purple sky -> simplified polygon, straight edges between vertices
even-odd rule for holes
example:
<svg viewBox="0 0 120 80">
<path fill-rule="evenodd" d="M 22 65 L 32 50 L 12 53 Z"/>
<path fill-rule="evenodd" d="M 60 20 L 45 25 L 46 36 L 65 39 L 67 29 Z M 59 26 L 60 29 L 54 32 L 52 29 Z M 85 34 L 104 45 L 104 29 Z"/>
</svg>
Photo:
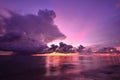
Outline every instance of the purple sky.
<svg viewBox="0 0 120 80">
<path fill-rule="evenodd" d="M 48 9 L 53 10 L 55 11 L 57 16 L 55 20 L 55 24 L 57 24 L 61 32 L 65 34 L 68 37 L 64 40 L 61 41 L 77 46 L 76 45 L 82 44 L 87 46 L 91 45 L 108 44 L 115 44 L 119 45 L 120 41 L 120 0 L 0 0 L 0 7 L 6 8 L 14 11 L 18 13 L 24 14 L 31 13 L 36 14 L 39 9 Z M 56 44 L 60 41 L 58 41 L 52 42 Z"/>
</svg>

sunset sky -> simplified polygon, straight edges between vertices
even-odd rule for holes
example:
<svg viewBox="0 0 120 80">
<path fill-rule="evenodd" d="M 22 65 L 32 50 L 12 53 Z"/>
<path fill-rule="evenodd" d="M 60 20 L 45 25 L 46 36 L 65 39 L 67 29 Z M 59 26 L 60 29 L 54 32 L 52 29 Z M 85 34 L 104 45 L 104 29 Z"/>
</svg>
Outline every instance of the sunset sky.
<svg viewBox="0 0 120 80">
<path fill-rule="evenodd" d="M 71 44 L 75 46 L 82 44 L 87 46 L 92 45 L 99 45 L 104 44 L 104 45 L 108 44 L 115 45 L 119 45 L 120 43 L 120 0 L 0 0 L 0 6 L 1 8 L 5 8 L 24 15 L 25 14 L 30 14 L 28 13 L 36 14 L 36 13 L 39 9 L 43 9 L 54 10 L 57 16 L 55 19 L 55 23 L 63 34 L 66 35 L 66 39 L 53 42 L 53 43 L 57 44 L 58 42 L 62 41 L 68 44 Z"/>
</svg>

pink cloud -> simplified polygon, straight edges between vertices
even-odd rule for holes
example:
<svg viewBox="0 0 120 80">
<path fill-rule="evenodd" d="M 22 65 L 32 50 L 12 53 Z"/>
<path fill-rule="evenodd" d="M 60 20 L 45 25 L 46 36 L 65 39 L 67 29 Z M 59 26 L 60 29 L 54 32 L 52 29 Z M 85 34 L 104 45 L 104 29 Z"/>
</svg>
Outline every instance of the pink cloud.
<svg viewBox="0 0 120 80">
<path fill-rule="evenodd" d="M 2 16 L 6 18 L 10 18 L 11 17 L 10 13 L 6 10 L 2 8 L 0 8 L 0 16 Z"/>
</svg>

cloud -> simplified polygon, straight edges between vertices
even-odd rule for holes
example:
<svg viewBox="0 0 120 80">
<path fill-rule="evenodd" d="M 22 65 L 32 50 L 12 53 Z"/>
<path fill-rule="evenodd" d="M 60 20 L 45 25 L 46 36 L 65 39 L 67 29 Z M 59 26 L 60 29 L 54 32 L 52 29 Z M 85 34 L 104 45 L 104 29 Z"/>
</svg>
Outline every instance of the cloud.
<svg viewBox="0 0 120 80">
<path fill-rule="evenodd" d="M 0 8 L 0 17 L 8 18 L 11 17 L 11 13 L 10 15 L 9 10 L 6 10 L 2 8 Z"/>
<path fill-rule="evenodd" d="M 1 15 L 0 13 L 0 50 L 4 50 L 19 51 L 24 51 L 35 50 L 48 43 L 54 40 L 59 39 L 64 39 L 66 36 L 60 32 L 57 26 L 54 22 L 54 19 L 56 16 L 55 12 L 53 10 L 49 10 L 45 9 L 46 10 L 39 10 L 37 15 L 29 14 L 23 15 L 16 13 L 13 12 L 9 10 L 0 10 L 2 13 Z M 8 16 L 9 14 L 9 18 Z"/>
</svg>

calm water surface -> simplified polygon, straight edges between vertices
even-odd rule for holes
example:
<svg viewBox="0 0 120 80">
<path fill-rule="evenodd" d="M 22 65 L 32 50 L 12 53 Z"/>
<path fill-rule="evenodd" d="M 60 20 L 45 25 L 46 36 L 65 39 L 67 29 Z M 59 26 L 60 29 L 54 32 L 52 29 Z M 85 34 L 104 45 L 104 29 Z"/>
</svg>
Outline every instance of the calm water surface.
<svg viewBox="0 0 120 80">
<path fill-rule="evenodd" d="M 69 56 L 46 56 L 45 58 L 46 62 L 45 65 L 46 71 L 45 76 L 55 76 L 70 74 L 77 74 L 83 71 L 94 69 L 100 68 L 106 66 L 110 65 L 114 65 L 120 63 L 120 56 L 112 55 L 82 55 L 84 56 L 78 55 L 73 55 Z"/>
<path fill-rule="evenodd" d="M 29 56 L 15 56 L 9 57 L 11 56 L 5 57 L 0 57 L 0 67 L 1 65 L 0 72 L 0 78 L 4 80 L 22 80 L 20 79 L 29 80 L 63 80 L 92 80 L 94 79 L 89 79 L 80 75 L 80 73 L 86 71 L 94 69 L 98 69 L 102 67 L 110 65 L 114 65 L 120 63 L 120 56 L 118 55 L 112 55 L 108 54 L 110 55 L 66 55 L 68 56 L 60 55 L 47 55 L 43 56 L 39 55 Z"/>
</svg>

